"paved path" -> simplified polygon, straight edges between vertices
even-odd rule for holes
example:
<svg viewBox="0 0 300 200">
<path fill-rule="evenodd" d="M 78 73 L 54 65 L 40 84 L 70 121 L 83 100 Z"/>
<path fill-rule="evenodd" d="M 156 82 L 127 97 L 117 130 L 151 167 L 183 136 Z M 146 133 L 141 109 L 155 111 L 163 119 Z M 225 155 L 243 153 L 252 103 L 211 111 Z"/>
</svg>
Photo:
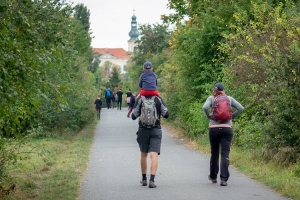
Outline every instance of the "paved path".
<svg viewBox="0 0 300 200">
<path fill-rule="evenodd" d="M 163 128 L 163 138 L 158 170 L 155 180 L 157 188 L 150 188 L 141 186 L 139 182 L 141 178 L 140 166 L 139 164 L 140 152 L 136 141 L 137 121 L 126 117 L 127 111 L 126 107 L 121 110 L 104 108 L 101 112 L 101 119 L 97 126 L 93 145 L 91 151 L 89 167 L 84 177 L 81 190 L 80 200 L 192 200 L 196 199 L 209 200 L 284 200 L 288 199 L 279 195 L 257 182 L 231 168 L 230 169 L 231 176 L 226 187 L 219 186 L 219 179 L 217 184 L 212 184 L 207 178 L 209 170 L 209 155 L 198 152 L 185 146 L 180 139 L 171 138 L 171 133 Z"/>
</svg>

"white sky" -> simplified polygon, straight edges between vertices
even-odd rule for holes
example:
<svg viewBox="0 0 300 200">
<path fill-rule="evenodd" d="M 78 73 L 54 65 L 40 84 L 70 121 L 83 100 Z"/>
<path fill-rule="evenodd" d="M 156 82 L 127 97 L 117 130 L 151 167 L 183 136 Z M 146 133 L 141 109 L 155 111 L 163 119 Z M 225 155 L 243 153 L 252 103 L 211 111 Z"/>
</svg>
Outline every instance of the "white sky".
<svg viewBox="0 0 300 200">
<path fill-rule="evenodd" d="M 130 39 L 129 35 L 128 35 L 131 29 L 131 18 L 133 14 L 133 10 L 135 10 L 136 19 L 138 24 L 145 24 L 147 23 L 152 24 L 161 23 L 160 18 L 162 14 L 169 14 L 172 12 L 167 8 L 168 0 L 69 0 L 69 2 L 74 2 L 74 6 L 79 3 L 83 3 L 90 11 L 90 28 L 93 33 L 92 47 L 97 48 L 124 48 L 127 52 L 128 48 L 128 43 L 126 42 Z"/>
</svg>

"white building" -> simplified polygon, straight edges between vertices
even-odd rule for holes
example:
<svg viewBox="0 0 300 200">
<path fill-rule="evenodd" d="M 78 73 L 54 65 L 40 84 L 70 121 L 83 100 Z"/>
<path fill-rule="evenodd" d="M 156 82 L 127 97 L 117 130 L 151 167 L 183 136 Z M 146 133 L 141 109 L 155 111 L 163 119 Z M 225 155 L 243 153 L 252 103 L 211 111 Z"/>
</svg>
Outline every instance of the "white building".
<svg viewBox="0 0 300 200">
<path fill-rule="evenodd" d="M 127 53 L 123 48 L 93 48 L 93 52 L 94 51 L 96 56 L 101 60 L 99 67 L 103 66 L 106 61 L 109 61 L 114 64 L 119 66 L 121 71 L 121 74 L 126 73 L 125 68 L 125 66 L 127 62 L 131 57 L 131 55 L 134 51 L 137 44 L 135 42 L 138 38 L 140 34 L 138 31 L 137 27 L 137 23 L 135 14 L 133 13 L 131 24 L 131 29 L 129 33 L 130 38 L 128 41 L 128 49 Z"/>
</svg>

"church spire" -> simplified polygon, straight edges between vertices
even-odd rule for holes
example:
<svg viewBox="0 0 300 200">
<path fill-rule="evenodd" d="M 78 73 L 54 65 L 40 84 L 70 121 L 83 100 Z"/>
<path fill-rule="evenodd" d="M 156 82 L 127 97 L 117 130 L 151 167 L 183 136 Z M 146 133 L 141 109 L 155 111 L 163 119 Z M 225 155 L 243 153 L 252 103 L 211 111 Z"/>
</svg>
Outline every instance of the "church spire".
<svg viewBox="0 0 300 200">
<path fill-rule="evenodd" d="M 131 29 L 129 33 L 130 38 L 130 42 L 131 41 L 137 40 L 140 34 L 137 28 L 137 23 L 135 14 L 135 10 L 133 10 L 133 14 L 131 24 Z"/>
</svg>

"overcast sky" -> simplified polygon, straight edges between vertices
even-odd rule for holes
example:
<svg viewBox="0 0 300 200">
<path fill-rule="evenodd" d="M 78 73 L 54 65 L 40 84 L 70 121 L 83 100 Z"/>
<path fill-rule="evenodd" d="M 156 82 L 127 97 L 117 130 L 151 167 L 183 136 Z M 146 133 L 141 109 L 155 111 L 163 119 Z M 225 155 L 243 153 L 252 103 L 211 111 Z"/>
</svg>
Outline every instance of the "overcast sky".
<svg viewBox="0 0 300 200">
<path fill-rule="evenodd" d="M 131 18 L 133 14 L 133 10 L 135 10 L 136 19 L 138 24 L 144 24 L 148 23 L 150 24 L 161 23 L 160 18 L 162 14 L 168 14 L 172 12 L 167 8 L 168 0 L 69 0 L 69 2 L 74 2 L 75 5 L 79 3 L 83 3 L 90 11 L 90 28 L 93 32 L 92 36 L 94 36 L 92 43 L 92 48 L 124 48 L 127 52 L 128 48 L 128 43 L 126 42 L 130 39 L 129 34 L 131 27 Z"/>
</svg>

